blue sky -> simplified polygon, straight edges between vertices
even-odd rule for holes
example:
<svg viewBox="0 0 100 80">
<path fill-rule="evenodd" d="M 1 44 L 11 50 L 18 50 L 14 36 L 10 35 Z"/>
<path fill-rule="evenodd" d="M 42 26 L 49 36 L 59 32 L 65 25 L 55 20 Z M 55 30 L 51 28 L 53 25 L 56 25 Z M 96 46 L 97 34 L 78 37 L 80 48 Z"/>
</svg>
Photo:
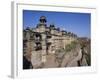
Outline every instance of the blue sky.
<svg viewBox="0 0 100 80">
<path fill-rule="evenodd" d="M 47 22 L 47 24 L 48 26 L 53 23 L 54 25 L 55 23 L 55 26 L 60 28 L 62 30 L 70 31 L 76 34 L 80 37 L 89 37 L 90 39 L 91 24 L 91 14 L 89 13 L 82 13 L 68 12 L 57 12 L 45 11 L 41 11 L 27 10 L 23 10 L 23 26 L 24 28 L 29 27 L 33 28 L 36 27 L 36 26 L 39 22 L 40 16 L 46 16 Z"/>
</svg>

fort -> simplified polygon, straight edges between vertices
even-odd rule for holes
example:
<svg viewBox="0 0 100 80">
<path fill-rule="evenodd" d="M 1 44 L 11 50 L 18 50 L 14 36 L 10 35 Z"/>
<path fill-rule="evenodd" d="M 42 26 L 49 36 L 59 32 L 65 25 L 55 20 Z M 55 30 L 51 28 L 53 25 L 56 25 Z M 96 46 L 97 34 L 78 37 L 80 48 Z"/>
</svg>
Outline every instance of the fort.
<svg viewBox="0 0 100 80">
<path fill-rule="evenodd" d="M 62 30 L 60 29 L 58 25 L 57 27 L 53 24 L 47 25 L 47 20 L 45 16 L 41 16 L 39 20 L 39 23 L 35 26 L 37 27 L 33 28 L 27 27 L 27 28 L 23 30 L 23 55 L 28 59 L 26 60 L 31 61 L 33 60 L 33 64 L 37 63 L 41 61 L 43 63 L 45 63 L 47 59 L 46 56 L 47 55 L 51 54 L 55 54 L 55 51 L 61 49 L 65 49 L 65 47 L 66 45 L 71 43 L 73 41 L 77 40 L 77 35 L 71 32 L 66 32 L 68 31 Z M 35 60 L 35 57 L 34 60 L 32 59 L 32 55 L 34 56 L 35 53 L 40 55 L 35 55 L 36 59 L 37 57 L 41 57 Z"/>
</svg>

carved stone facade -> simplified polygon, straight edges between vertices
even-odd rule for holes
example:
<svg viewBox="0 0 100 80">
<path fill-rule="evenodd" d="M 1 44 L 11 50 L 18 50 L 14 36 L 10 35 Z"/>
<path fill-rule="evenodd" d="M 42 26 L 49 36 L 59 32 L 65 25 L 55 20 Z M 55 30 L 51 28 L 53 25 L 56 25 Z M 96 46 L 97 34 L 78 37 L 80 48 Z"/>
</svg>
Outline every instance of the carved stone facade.
<svg viewBox="0 0 100 80">
<path fill-rule="evenodd" d="M 77 35 L 73 34 L 73 33 L 62 30 L 64 31 L 61 31 L 60 28 L 56 28 L 54 24 L 50 24 L 48 27 L 46 23 L 47 21 L 45 16 L 41 16 L 39 20 L 39 24 L 36 24 L 38 25 L 34 28 L 31 28 L 27 27 L 27 28 L 23 30 L 23 55 L 24 53 L 23 57 L 24 55 L 27 59 L 27 60 L 32 62 L 33 60 L 33 66 L 35 63 L 42 64 L 40 63 L 45 63 L 46 61 L 46 55 L 50 54 L 54 54 L 57 49 L 61 49 L 62 48 L 64 49 L 66 45 L 71 43 L 73 41 L 77 39 Z M 38 57 L 39 57 L 37 61 L 36 59 L 36 63 L 35 60 L 32 59 L 32 56 L 34 56 L 34 58 L 38 55 L 33 55 L 35 54 L 39 54 Z"/>
</svg>

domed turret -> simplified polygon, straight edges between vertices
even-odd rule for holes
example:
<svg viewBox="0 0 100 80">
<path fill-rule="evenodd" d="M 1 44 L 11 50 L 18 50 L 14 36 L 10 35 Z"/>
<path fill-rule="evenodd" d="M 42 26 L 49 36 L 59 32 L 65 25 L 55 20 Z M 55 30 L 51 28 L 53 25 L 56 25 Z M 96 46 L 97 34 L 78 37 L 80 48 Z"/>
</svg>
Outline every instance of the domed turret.
<svg viewBox="0 0 100 80">
<path fill-rule="evenodd" d="M 43 28 L 43 26 L 46 27 L 47 26 L 46 23 L 47 21 L 45 16 L 41 16 L 39 20 L 39 24 L 37 24 L 37 28 L 42 26 Z"/>
<path fill-rule="evenodd" d="M 45 16 L 41 16 L 40 19 L 41 24 L 42 23 L 46 23 L 47 21 Z"/>
</svg>

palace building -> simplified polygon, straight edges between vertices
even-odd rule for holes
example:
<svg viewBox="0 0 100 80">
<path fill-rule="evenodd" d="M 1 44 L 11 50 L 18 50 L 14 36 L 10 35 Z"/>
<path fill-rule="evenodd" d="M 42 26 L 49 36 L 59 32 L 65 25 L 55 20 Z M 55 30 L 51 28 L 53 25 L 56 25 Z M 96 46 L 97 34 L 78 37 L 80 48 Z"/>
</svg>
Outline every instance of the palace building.
<svg viewBox="0 0 100 80">
<path fill-rule="evenodd" d="M 55 51 L 59 49 L 64 49 L 66 45 L 71 43 L 73 41 L 77 39 L 77 35 L 73 33 L 65 31 L 66 30 L 61 30 L 58 25 L 57 27 L 53 24 L 47 25 L 47 20 L 45 16 L 41 16 L 39 20 L 39 22 L 36 26 L 35 28 L 31 28 L 27 27 L 27 28 L 23 30 L 23 54 L 30 62 L 32 54 L 36 54 L 34 53 L 39 54 L 37 53 L 41 54 L 41 60 L 42 62 L 46 62 L 46 55 L 51 54 L 55 54 Z"/>
</svg>

